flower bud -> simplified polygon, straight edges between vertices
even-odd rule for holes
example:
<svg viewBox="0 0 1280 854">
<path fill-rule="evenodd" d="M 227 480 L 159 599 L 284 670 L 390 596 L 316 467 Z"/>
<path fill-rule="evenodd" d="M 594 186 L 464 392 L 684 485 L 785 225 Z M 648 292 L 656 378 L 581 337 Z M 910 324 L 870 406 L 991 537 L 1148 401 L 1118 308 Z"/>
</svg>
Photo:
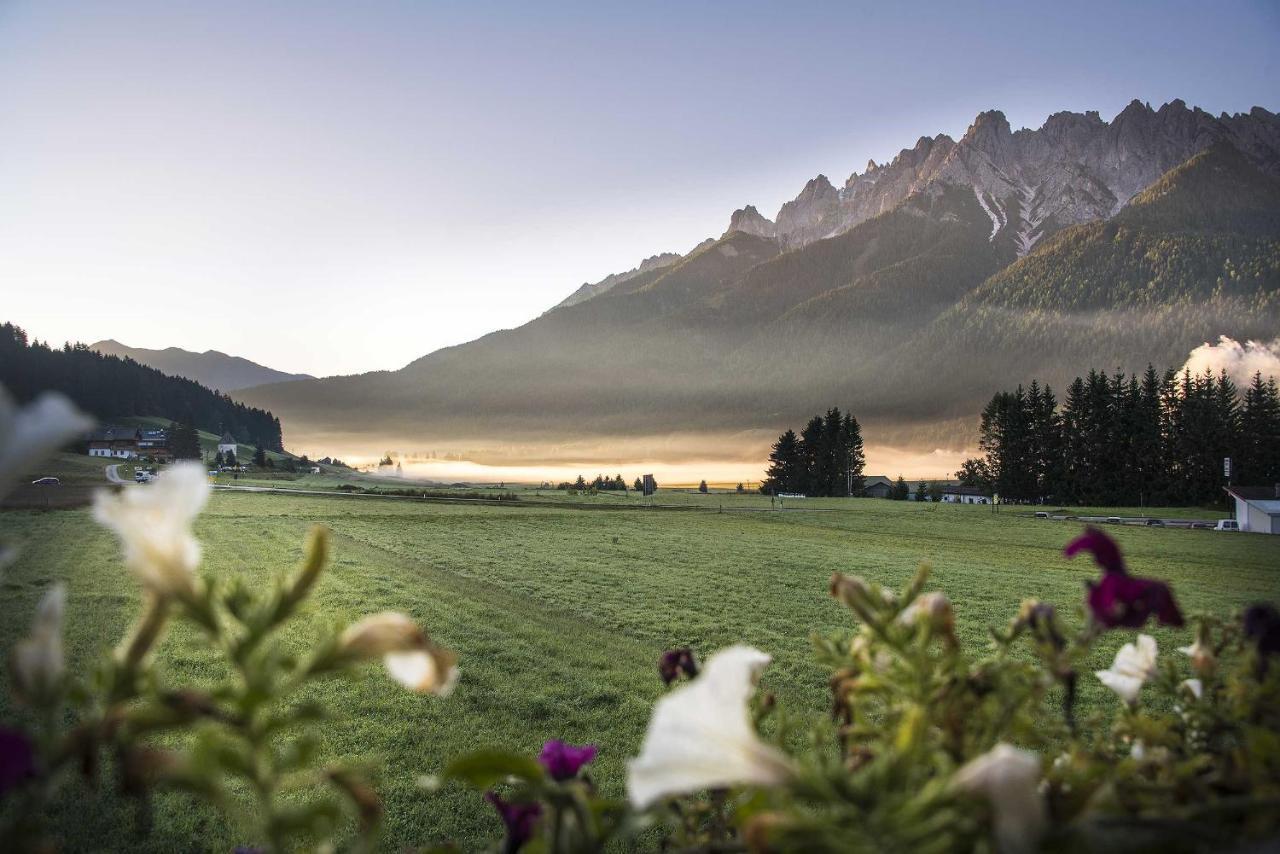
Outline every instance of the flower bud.
<svg viewBox="0 0 1280 854">
<path fill-rule="evenodd" d="M 397 612 L 383 612 L 362 619 L 344 631 L 339 642 L 340 650 L 355 661 L 366 661 L 391 653 L 425 649 L 428 644 L 427 636 L 407 615 Z"/>
</svg>

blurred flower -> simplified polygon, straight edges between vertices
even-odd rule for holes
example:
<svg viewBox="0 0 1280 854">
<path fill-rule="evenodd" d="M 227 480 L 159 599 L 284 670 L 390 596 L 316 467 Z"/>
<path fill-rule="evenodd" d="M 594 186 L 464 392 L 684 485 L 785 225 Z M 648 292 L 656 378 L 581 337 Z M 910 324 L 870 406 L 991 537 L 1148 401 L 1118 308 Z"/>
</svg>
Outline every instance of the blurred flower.
<svg viewBox="0 0 1280 854">
<path fill-rule="evenodd" d="M 153 484 L 143 487 L 129 487 L 114 493 L 102 491 L 96 495 L 94 507 L 94 519 L 115 531 L 123 546 L 126 565 L 145 587 L 163 599 L 174 597 L 189 599 L 194 593 L 195 572 L 200 561 L 200 547 L 192 531 L 192 523 L 204 506 L 211 491 L 203 466 L 196 463 L 179 463 L 157 477 Z"/>
<path fill-rule="evenodd" d="M 485 798 L 500 815 L 506 830 L 506 836 L 503 849 L 504 854 L 510 854 L 517 851 L 532 838 L 536 824 L 542 813 L 542 806 L 537 803 L 515 803 L 507 802 L 494 792 L 485 793 Z"/>
<path fill-rule="evenodd" d="M 1196 640 L 1192 645 L 1179 648 L 1180 652 L 1190 657 L 1193 670 L 1202 676 L 1211 675 L 1216 665 L 1216 659 L 1211 648 L 1203 642 L 1202 638 L 1198 636 Z"/>
<path fill-rule="evenodd" d="M 384 658 L 384 664 L 391 678 L 406 688 L 419 693 L 428 693 L 447 698 L 454 690 L 460 678 L 460 671 L 456 664 L 456 656 L 450 651 L 433 646 L 426 650 L 387 654 Z"/>
<path fill-rule="evenodd" d="M 1197 700 L 1201 699 L 1203 694 L 1203 682 L 1199 679 L 1193 678 L 1182 681 L 1179 686 L 1185 689 Z"/>
<path fill-rule="evenodd" d="M 15 645 L 10 662 L 14 693 L 17 698 L 28 703 L 38 703 L 49 700 L 55 693 L 64 676 L 65 668 L 62 637 L 65 606 L 65 586 L 59 582 L 49 589 L 38 603 L 30 633 Z"/>
<path fill-rule="evenodd" d="M 45 458 L 93 426 L 93 420 L 79 410 L 64 396 L 55 392 L 46 392 L 24 407 L 18 408 L 6 390 L 0 385 L 0 498 L 8 493 L 23 474 L 30 471 Z"/>
<path fill-rule="evenodd" d="M 4 727 L 0 731 L 0 798 L 35 774 L 36 769 L 34 748 L 29 738 L 20 730 Z"/>
<path fill-rule="evenodd" d="M 954 617 L 950 601 L 944 593 L 935 591 L 922 594 L 914 599 L 909 606 L 902 611 L 898 618 L 899 622 L 905 625 L 914 625 L 923 616 L 931 626 L 940 631 L 944 631 L 954 627 Z"/>
<path fill-rule="evenodd" d="M 665 651 L 660 658 L 659 667 L 660 675 L 665 684 L 669 685 L 678 679 L 682 674 L 691 679 L 698 675 L 698 667 L 692 650 L 688 646 Z"/>
<path fill-rule="evenodd" d="M 1110 670 L 1098 671 L 1095 674 L 1103 684 L 1110 688 L 1128 704 L 1134 705 L 1143 686 L 1156 672 L 1157 643 L 1150 635 L 1140 634 L 1135 643 L 1128 643 L 1119 648 Z"/>
<path fill-rule="evenodd" d="M 1038 637 L 1046 641 L 1056 650 L 1065 649 L 1066 641 L 1057 627 L 1055 609 L 1053 605 L 1035 600 L 1023 601 L 1018 620 L 1029 629 Z"/>
<path fill-rule="evenodd" d="M 773 785 L 790 777 L 791 763 L 781 752 L 759 740 L 746 706 L 761 671 L 772 660 L 765 653 L 747 646 L 733 646 L 717 653 L 708 660 L 699 678 L 661 698 L 655 706 L 639 757 L 629 762 L 627 788 L 632 805 L 641 809 L 665 796 L 739 784 Z"/>
<path fill-rule="evenodd" d="M 539 762 L 556 781 L 563 781 L 575 778 L 583 767 L 593 761 L 597 753 L 597 747 L 591 744 L 579 746 L 571 745 L 558 740 L 552 740 L 545 743 L 539 757 Z"/>
<path fill-rule="evenodd" d="M 411 618 L 400 612 L 383 612 L 364 618 L 346 629 L 339 640 L 339 652 L 349 660 L 359 662 L 381 657 L 390 677 L 405 687 L 417 692 L 448 696 L 455 687 L 460 676 L 454 652 L 435 645 Z"/>
<path fill-rule="evenodd" d="M 1084 550 L 1093 554 L 1095 562 L 1105 571 L 1102 580 L 1096 583 L 1089 582 L 1087 603 L 1094 619 L 1107 628 L 1141 628 L 1153 614 L 1162 625 L 1183 626 L 1183 618 L 1169 586 L 1163 582 L 1129 575 L 1118 546 L 1110 536 L 1096 528 L 1088 527 L 1083 535 L 1070 542 L 1063 552 L 1069 558 Z"/>
<path fill-rule="evenodd" d="M 1001 743 L 985 754 L 970 761 L 956 772 L 953 782 L 963 791 L 986 798 L 992 804 L 993 826 L 999 850 L 1005 854 L 1034 851 L 1046 825 L 1045 807 L 1036 787 L 1041 773 L 1041 763 L 1036 754 Z"/>
<path fill-rule="evenodd" d="M 1280 654 L 1280 612 L 1270 604 L 1260 603 L 1249 607 L 1244 614 L 1244 630 L 1246 637 L 1253 641 L 1259 653 L 1264 656 Z"/>
</svg>

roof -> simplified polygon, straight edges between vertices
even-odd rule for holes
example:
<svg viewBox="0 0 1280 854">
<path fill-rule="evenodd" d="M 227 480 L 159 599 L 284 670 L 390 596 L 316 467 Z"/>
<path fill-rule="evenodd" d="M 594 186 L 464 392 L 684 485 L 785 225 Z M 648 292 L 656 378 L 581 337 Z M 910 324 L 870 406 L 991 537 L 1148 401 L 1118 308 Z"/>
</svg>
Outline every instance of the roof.
<svg viewBox="0 0 1280 854">
<path fill-rule="evenodd" d="M 883 484 L 892 486 L 894 482 L 889 478 L 885 476 L 864 476 L 864 488 Z"/>
<path fill-rule="evenodd" d="M 134 441 L 137 437 L 137 432 L 133 429 L 112 426 L 94 430 L 89 436 L 89 441 L 100 442 L 123 441 Z"/>
<path fill-rule="evenodd" d="M 990 496 L 990 492 L 981 488 L 975 487 L 956 485 L 948 485 L 943 488 L 943 494 L 979 496 L 986 497 Z"/>
<path fill-rule="evenodd" d="M 235 438 L 228 432 L 224 432 L 219 440 L 219 445 L 230 444 L 236 444 Z"/>
<path fill-rule="evenodd" d="M 1267 487 L 1263 486 L 1252 487 L 1232 486 L 1225 487 L 1226 491 L 1234 497 L 1245 502 L 1269 515 L 1280 515 L 1280 485 Z"/>
</svg>

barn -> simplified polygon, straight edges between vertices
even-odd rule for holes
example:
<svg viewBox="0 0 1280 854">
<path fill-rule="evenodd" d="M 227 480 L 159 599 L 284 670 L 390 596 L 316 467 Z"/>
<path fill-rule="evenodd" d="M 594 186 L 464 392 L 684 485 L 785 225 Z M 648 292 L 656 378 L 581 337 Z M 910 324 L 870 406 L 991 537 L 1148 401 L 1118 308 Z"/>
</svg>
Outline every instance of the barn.
<svg viewBox="0 0 1280 854">
<path fill-rule="evenodd" d="M 1280 534 L 1280 484 L 1268 487 L 1253 487 L 1231 486 L 1224 488 L 1235 501 L 1235 517 L 1242 531 L 1259 533 Z"/>
</svg>

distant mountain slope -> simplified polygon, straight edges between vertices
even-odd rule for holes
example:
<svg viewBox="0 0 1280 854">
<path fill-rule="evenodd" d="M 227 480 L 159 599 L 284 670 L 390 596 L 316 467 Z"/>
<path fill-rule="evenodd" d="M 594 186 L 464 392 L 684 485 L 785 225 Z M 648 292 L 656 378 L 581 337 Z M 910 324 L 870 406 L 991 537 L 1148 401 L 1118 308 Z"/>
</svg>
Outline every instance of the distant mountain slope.
<svg viewBox="0 0 1280 854">
<path fill-rule="evenodd" d="M 293 433 L 433 449 L 466 449 L 474 459 L 526 459 L 590 453 L 613 459 L 635 439 L 654 455 L 758 453 L 762 438 L 834 402 L 853 409 L 864 422 L 869 442 L 957 448 L 971 442 L 978 409 L 992 391 L 1037 377 L 1060 381 L 1087 365 L 1110 364 L 1129 370 L 1180 363 L 1196 345 L 1219 336 L 1274 338 L 1280 327 L 1280 178 L 1280 120 L 1265 110 L 1216 119 L 1175 102 L 1156 111 L 1134 104 L 1108 125 L 1095 116 L 1057 115 L 1038 131 L 1011 133 L 999 113 L 982 114 L 959 143 L 933 140 L 874 170 L 879 202 L 863 187 L 856 211 L 838 191 L 829 215 L 821 213 L 829 184 L 816 178 L 774 223 L 749 207 L 736 211 L 725 234 L 677 261 L 617 278 L 610 287 L 521 326 L 425 356 L 399 371 L 263 386 L 236 396 L 281 413 Z"/>
<path fill-rule="evenodd" d="M 0 385 L 6 386 L 20 402 L 32 399 L 43 390 L 56 390 L 68 396 L 77 406 L 105 422 L 125 416 L 150 416 L 187 423 L 209 433 L 231 432 L 240 442 L 251 442 L 272 451 L 283 451 L 281 423 L 271 412 L 241 404 L 190 379 L 167 375 L 154 368 L 93 350 L 82 344 L 68 344 L 58 350 L 30 340 L 24 330 L 8 322 L 0 324 Z"/>
<path fill-rule="evenodd" d="M 108 355 L 129 358 L 167 374 L 193 380 L 211 388 L 226 391 L 234 391 L 257 385 L 315 378 L 307 374 L 291 374 L 275 370 L 240 357 L 231 356 L 216 350 L 197 353 L 174 347 L 158 350 L 130 347 L 111 339 L 90 344 L 90 349 Z"/>
</svg>

